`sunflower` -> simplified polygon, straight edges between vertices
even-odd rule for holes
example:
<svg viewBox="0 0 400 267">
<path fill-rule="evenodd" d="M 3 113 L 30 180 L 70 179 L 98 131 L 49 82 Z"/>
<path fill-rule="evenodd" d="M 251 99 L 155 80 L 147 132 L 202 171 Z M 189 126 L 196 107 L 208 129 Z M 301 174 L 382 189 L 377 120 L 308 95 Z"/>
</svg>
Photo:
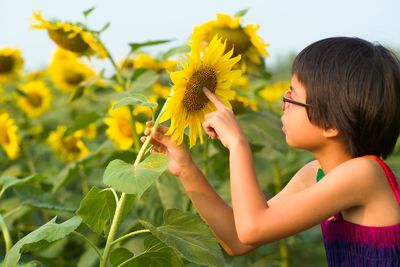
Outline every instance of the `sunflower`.
<svg viewBox="0 0 400 267">
<path fill-rule="evenodd" d="M 67 128 L 66 126 L 60 124 L 55 131 L 52 131 L 47 139 L 47 143 L 51 146 L 54 152 L 59 159 L 65 162 L 70 162 L 84 157 L 90 153 L 88 149 L 82 140 L 82 131 L 77 131 L 66 137 L 63 136 Z"/>
<path fill-rule="evenodd" d="M 49 37 L 60 47 L 69 51 L 82 55 L 90 56 L 91 55 L 96 54 L 98 58 L 102 59 L 106 58 L 108 54 L 105 48 L 99 39 L 98 34 L 87 29 L 80 25 L 72 23 L 56 21 L 49 21 L 43 18 L 40 11 L 38 12 L 33 12 L 33 19 L 35 19 L 37 23 L 31 25 L 32 28 L 37 29 L 43 29 L 47 30 Z"/>
<path fill-rule="evenodd" d="M 11 118 L 9 114 L 6 112 L 2 112 L 4 113 L 0 113 L 0 145 L 4 150 L 8 158 L 12 160 L 16 159 L 18 157 L 20 150 L 20 146 L 21 138 L 17 135 L 18 129 L 18 128 L 13 118 Z"/>
<path fill-rule="evenodd" d="M 217 33 L 227 44 L 226 47 L 226 52 L 233 49 L 233 56 L 242 55 L 242 59 L 239 63 L 240 68 L 244 71 L 249 67 L 258 66 L 263 63 L 263 57 L 269 56 L 265 48 L 268 46 L 256 32 L 257 32 L 260 27 L 259 25 L 251 24 L 244 26 L 241 25 L 242 17 L 232 17 L 226 14 L 217 14 L 217 19 L 209 21 L 199 26 L 195 27 L 191 38 L 193 43 L 193 47 L 197 49 L 203 49 Z"/>
<path fill-rule="evenodd" d="M 75 54 L 63 49 L 57 49 L 53 57 L 49 67 L 49 74 L 55 85 L 60 89 L 65 92 L 69 93 L 73 91 L 80 83 L 85 81 L 96 76 L 96 72 L 92 69 L 79 58 Z"/>
<path fill-rule="evenodd" d="M 259 92 L 259 95 L 269 103 L 276 103 L 276 102 L 281 100 L 282 96 L 286 90 L 288 90 L 290 86 L 290 81 L 278 81 L 270 85 L 268 85 L 263 89 Z"/>
<path fill-rule="evenodd" d="M 13 48 L 0 48 L 0 83 L 5 83 L 18 79 L 20 73 L 22 69 L 24 61 L 21 55 L 21 53 L 19 49 Z"/>
<path fill-rule="evenodd" d="M 173 94 L 167 104 L 165 111 L 160 119 L 161 122 L 171 119 L 171 123 L 170 128 L 167 133 L 171 135 L 173 140 L 177 140 L 178 145 L 183 142 L 184 130 L 189 125 L 189 133 L 190 147 L 196 144 L 197 137 L 200 137 L 200 142 L 203 143 L 201 128 L 201 124 L 204 120 L 205 114 L 215 110 L 214 106 L 203 93 L 202 88 L 206 87 L 214 93 L 227 107 L 231 108 L 229 101 L 233 99 L 235 95 L 234 91 L 230 89 L 233 81 L 241 76 L 241 70 L 231 70 L 234 65 L 241 59 L 240 54 L 232 59 L 233 49 L 226 53 L 226 40 L 223 44 L 220 39 L 216 35 L 211 41 L 203 55 L 199 50 L 192 48 L 190 55 L 188 55 L 188 62 L 183 62 L 183 70 L 170 73 L 173 84 Z"/>
<path fill-rule="evenodd" d="M 19 95 L 17 98 L 17 103 L 20 108 L 31 118 L 40 116 L 42 114 L 50 108 L 52 97 L 50 90 L 44 82 L 40 80 L 31 81 L 19 86 L 24 95 Z"/>
<path fill-rule="evenodd" d="M 128 107 L 124 106 L 113 110 L 113 102 L 109 108 L 108 113 L 109 117 L 105 118 L 104 121 L 108 128 L 106 131 L 106 135 L 112 140 L 114 145 L 119 149 L 123 150 L 127 150 L 131 148 L 133 144 L 134 140 L 133 139 L 132 118 Z"/>
</svg>

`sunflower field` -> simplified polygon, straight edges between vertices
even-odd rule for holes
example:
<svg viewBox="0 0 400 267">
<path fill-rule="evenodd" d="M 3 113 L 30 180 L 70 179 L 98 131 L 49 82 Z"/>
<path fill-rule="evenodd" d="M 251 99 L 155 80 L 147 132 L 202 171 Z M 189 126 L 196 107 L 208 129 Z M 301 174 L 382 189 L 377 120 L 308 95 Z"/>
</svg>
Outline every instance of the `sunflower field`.
<svg viewBox="0 0 400 267">
<path fill-rule="evenodd" d="M 325 266 L 325 256 L 319 227 L 315 227 L 301 234 L 264 246 L 245 256 L 230 256 L 223 251 L 209 228 L 197 214 L 178 179 L 167 171 L 168 159 L 163 154 L 153 153 L 149 137 L 142 139 L 146 121 L 154 121 L 153 129 L 162 123 L 170 128 L 168 132 L 177 143 L 186 143 L 192 157 L 221 196 L 229 203 L 229 153 L 220 142 L 207 137 L 200 127 L 205 115 L 215 109 L 202 92 L 202 87 L 207 87 L 228 107 L 232 109 L 251 146 L 257 175 L 266 197 L 270 198 L 282 189 L 297 170 L 312 158 L 310 154 L 288 148 L 281 130 L 281 97 L 290 85 L 289 79 L 277 80 L 265 64 L 268 53 L 268 44 L 257 32 L 260 25 L 244 22 L 246 9 L 233 15 L 221 14 L 195 27 L 187 43 L 153 54 L 144 53 L 147 47 L 168 43 L 169 39 L 129 43 L 130 51 L 124 58 L 114 59 L 100 37 L 108 28 L 109 23 L 99 30 L 90 29 L 85 23 L 48 20 L 42 11 L 33 12 L 30 25 L 31 29 L 46 31 L 55 48 L 51 60 L 45 68 L 29 72 L 24 69 L 24 58 L 18 47 L 0 47 L 0 266 L 102 266 L 126 267 L 137 266 L 228 266 L 232 267 L 283 266 Z M 110 61 L 113 67 L 112 74 L 95 67 L 92 59 Z M 388 162 L 396 172 L 400 171 L 400 145 Z M 87 18 L 94 8 L 83 11 L 83 17 Z"/>
</svg>

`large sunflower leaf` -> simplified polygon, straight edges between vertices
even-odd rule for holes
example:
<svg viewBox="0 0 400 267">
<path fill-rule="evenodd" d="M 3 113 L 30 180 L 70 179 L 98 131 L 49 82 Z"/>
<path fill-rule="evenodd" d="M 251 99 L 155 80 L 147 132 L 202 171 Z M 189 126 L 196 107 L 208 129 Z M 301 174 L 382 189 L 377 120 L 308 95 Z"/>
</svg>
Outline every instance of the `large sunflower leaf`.
<svg viewBox="0 0 400 267">
<path fill-rule="evenodd" d="M 270 112 L 262 111 L 264 112 L 257 112 L 241 114 L 237 118 L 240 125 L 243 130 L 246 137 L 250 144 L 262 145 L 268 148 L 272 152 L 276 151 L 276 152 L 281 154 L 286 154 L 288 148 L 285 139 L 285 137 L 281 130 L 282 126 L 281 122 L 279 117 Z M 270 156 L 275 157 L 274 153 L 271 153 Z"/>
<path fill-rule="evenodd" d="M 183 266 L 183 263 L 181 259 L 177 254 L 174 249 L 167 246 L 159 240 L 153 236 L 148 236 L 144 241 L 144 251 L 141 253 L 135 256 L 130 251 L 126 250 L 116 249 L 111 255 L 111 261 L 113 266 L 124 267 L 138 267 L 147 266 L 168 267 L 172 266 L 177 267 Z"/>
<path fill-rule="evenodd" d="M 116 206 L 116 200 L 112 191 L 107 189 L 101 190 L 94 186 L 91 189 L 81 202 L 79 208 L 76 212 L 83 220 L 83 221 L 90 229 L 99 234 L 103 232 L 108 232 L 108 228 L 112 221 L 115 212 Z"/>
<path fill-rule="evenodd" d="M 132 87 L 135 92 L 140 92 L 145 90 L 149 88 L 159 79 L 160 75 L 154 71 L 150 70 L 146 70 L 139 76 L 136 79 L 133 83 Z"/>
<path fill-rule="evenodd" d="M 163 44 L 173 41 L 174 40 L 155 40 L 153 41 L 149 41 L 141 43 L 129 43 L 129 45 L 131 48 L 131 53 L 143 47 L 152 46 L 156 45 Z"/>
<path fill-rule="evenodd" d="M 159 154 L 152 154 L 135 167 L 133 164 L 129 164 L 119 159 L 114 160 L 109 163 L 104 173 L 103 182 L 118 191 L 137 195 L 138 199 L 142 195 L 165 170 L 168 164 L 168 159 L 166 156 Z"/>
<path fill-rule="evenodd" d="M 184 212 L 174 209 L 169 209 L 164 214 L 164 224 L 158 227 L 153 226 L 151 223 L 141 220 L 140 223 L 146 228 L 155 236 L 168 246 L 175 249 L 182 257 L 191 262 L 202 265 L 209 266 L 225 266 L 224 262 L 224 258 L 220 248 L 215 238 L 206 224 L 202 221 L 200 217 L 192 213 Z"/>
<path fill-rule="evenodd" d="M 32 206 L 34 207 L 48 209 L 52 210 L 67 211 L 71 212 L 75 211 L 76 207 L 72 207 L 66 204 L 62 203 L 52 194 L 44 192 L 37 188 L 30 186 L 27 185 L 14 188 L 15 193 L 25 206 L 26 205 Z"/>
<path fill-rule="evenodd" d="M 131 97 L 125 97 L 119 100 L 113 105 L 113 109 L 116 109 L 122 106 L 130 105 L 135 106 L 143 106 L 154 107 L 158 105 L 157 103 L 144 101 L 143 100 L 136 97 L 129 96 Z"/>
<path fill-rule="evenodd" d="M 32 232 L 27 235 L 18 241 L 10 250 L 7 254 L 4 261 L 6 267 L 12 267 L 16 266 L 20 258 L 22 253 L 26 252 L 31 251 L 41 246 L 45 243 L 50 243 L 63 238 L 68 235 L 72 232 L 81 224 L 82 220 L 79 216 L 75 216 L 61 224 L 56 224 L 56 217 L 55 217 L 44 225 Z"/>
<path fill-rule="evenodd" d="M 40 181 L 46 179 L 46 177 L 40 174 L 36 174 L 20 179 L 18 179 L 13 177 L 7 176 L 1 176 L 0 179 L 0 184 L 2 187 L 0 194 L 0 196 L 9 188 L 15 186 L 19 186 L 27 183 L 31 181 Z"/>
<path fill-rule="evenodd" d="M 98 113 L 94 112 L 88 112 L 90 113 L 82 114 L 76 117 L 72 125 L 66 130 L 64 134 L 64 138 L 68 136 L 74 132 L 83 128 L 96 121 L 100 116 Z"/>
</svg>

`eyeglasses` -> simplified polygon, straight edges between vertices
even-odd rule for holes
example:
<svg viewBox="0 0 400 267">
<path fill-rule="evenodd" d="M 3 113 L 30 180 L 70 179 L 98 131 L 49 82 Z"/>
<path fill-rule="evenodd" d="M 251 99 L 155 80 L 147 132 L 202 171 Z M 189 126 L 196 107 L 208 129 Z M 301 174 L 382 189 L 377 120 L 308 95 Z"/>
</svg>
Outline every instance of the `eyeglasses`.
<svg viewBox="0 0 400 267">
<path fill-rule="evenodd" d="M 308 108 L 312 107 L 311 106 L 311 105 L 304 103 L 293 100 L 291 95 L 292 91 L 290 90 L 288 90 L 284 93 L 282 105 L 282 110 L 284 111 L 290 107 L 290 104 L 292 104 Z"/>
</svg>

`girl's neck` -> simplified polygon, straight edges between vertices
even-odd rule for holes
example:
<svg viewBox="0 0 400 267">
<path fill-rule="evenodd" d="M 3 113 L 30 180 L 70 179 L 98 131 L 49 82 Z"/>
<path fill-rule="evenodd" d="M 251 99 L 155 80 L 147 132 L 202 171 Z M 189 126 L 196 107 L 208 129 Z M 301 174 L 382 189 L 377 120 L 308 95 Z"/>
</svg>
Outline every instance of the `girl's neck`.
<svg viewBox="0 0 400 267">
<path fill-rule="evenodd" d="M 353 157 L 348 153 L 344 151 L 342 147 L 330 147 L 325 149 L 314 152 L 313 153 L 315 157 L 318 161 L 321 167 L 325 174 L 329 173 L 332 170 L 336 167 L 344 162 L 349 160 Z"/>
</svg>

